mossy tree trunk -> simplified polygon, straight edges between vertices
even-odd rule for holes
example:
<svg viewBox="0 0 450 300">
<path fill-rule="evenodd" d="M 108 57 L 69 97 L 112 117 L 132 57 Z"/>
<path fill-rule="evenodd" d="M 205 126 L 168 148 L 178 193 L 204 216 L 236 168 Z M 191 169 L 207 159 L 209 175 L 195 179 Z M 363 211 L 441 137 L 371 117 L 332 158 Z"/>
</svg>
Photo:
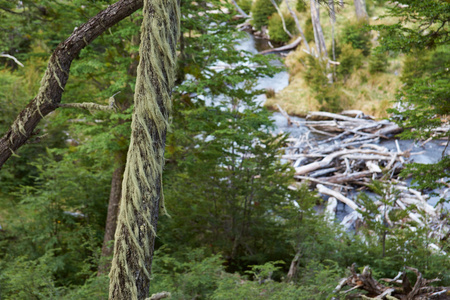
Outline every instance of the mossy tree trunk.
<svg viewBox="0 0 450 300">
<path fill-rule="evenodd" d="M 114 153 L 116 167 L 112 175 L 110 194 L 108 205 L 107 217 L 106 221 L 104 239 L 102 247 L 101 258 L 98 270 L 98 275 L 108 274 L 111 266 L 111 260 L 114 248 L 113 242 L 117 226 L 117 221 L 119 213 L 120 200 L 122 196 L 122 187 L 123 175 L 126 163 L 127 150 L 120 149 Z M 117 108 L 123 113 L 130 107 L 132 106 L 134 92 L 131 84 L 127 84 L 124 100 Z M 137 68 L 139 61 L 139 51 L 134 51 L 129 54 L 132 60 L 130 65 L 128 67 L 127 73 L 130 77 L 135 78 L 137 77 Z M 131 43 L 134 46 L 138 47 L 140 44 L 140 32 L 136 32 L 136 34 L 132 36 Z M 122 124 L 129 121 L 122 119 L 118 122 Z M 119 140 L 125 138 L 124 136 L 120 135 Z M 140 25 L 135 20 L 135 25 Z"/>
<path fill-rule="evenodd" d="M 132 132 L 122 186 L 122 196 L 119 216 L 115 238 L 114 255 L 110 275 L 110 299 L 144 299 L 148 296 L 150 280 L 151 267 L 158 216 L 160 207 L 164 210 L 162 191 L 162 176 L 165 142 L 171 103 L 170 97 L 175 78 L 176 56 L 176 44 L 179 33 L 179 24 L 180 16 L 178 0 L 144 0 L 143 19 L 141 30 L 140 61 L 138 67 L 134 101 L 135 105 L 132 123 Z"/>
</svg>

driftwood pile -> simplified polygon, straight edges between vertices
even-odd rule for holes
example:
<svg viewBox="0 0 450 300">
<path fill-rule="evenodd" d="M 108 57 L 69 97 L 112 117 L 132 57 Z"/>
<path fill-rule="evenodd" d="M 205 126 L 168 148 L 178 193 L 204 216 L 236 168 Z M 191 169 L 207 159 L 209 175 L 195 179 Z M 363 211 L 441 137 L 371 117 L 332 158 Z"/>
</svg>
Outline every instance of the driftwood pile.
<svg viewBox="0 0 450 300">
<path fill-rule="evenodd" d="M 442 299 L 450 299 L 450 287 L 439 287 L 431 286 L 428 284 L 439 281 L 440 279 L 426 280 L 417 269 L 409 267 L 405 267 L 405 271 L 401 272 L 393 279 L 381 279 L 378 281 L 373 278 L 370 268 L 366 266 L 360 275 L 355 271 L 355 263 L 350 267 L 351 275 L 347 278 L 342 279 L 333 292 L 342 295 L 346 295 L 346 299 L 352 298 L 365 299 L 383 299 L 394 300 L 405 299 L 409 300 Z M 413 286 L 406 273 L 407 270 L 414 272 L 417 278 Z M 347 294 L 350 292 L 356 290 L 364 290 L 369 293 Z M 343 289 L 346 286 L 351 287 L 343 292 Z M 388 283 L 388 285 L 379 282 L 381 281 Z"/>
<path fill-rule="evenodd" d="M 295 122 L 279 107 L 282 113 L 292 125 L 303 125 L 308 127 L 310 131 L 299 138 L 289 138 L 283 159 L 290 161 L 295 170 L 295 178 L 299 184 L 307 182 L 312 188 L 316 188 L 319 193 L 329 197 L 325 210 L 327 218 L 333 223 L 338 200 L 349 206 L 354 211 L 344 218 L 341 224 L 348 228 L 355 226 L 356 221 L 361 219 L 361 214 L 357 211 L 365 209 L 349 198 L 349 193 L 354 194 L 355 189 L 361 190 L 376 180 L 386 183 L 385 195 L 391 199 L 394 205 L 387 208 L 378 200 L 378 215 L 374 218 L 386 221 L 389 227 L 397 225 L 405 226 L 432 227 L 431 236 L 441 240 L 449 238 L 450 229 L 448 217 L 443 216 L 442 207 L 433 207 L 427 203 L 428 195 L 407 186 L 406 182 L 399 180 L 397 176 L 405 164 L 413 156 L 421 153 L 413 153 L 409 150 L 401 149 L 396 140 L 396 150 L 391 150 L 379 144 L 380 139 L 387 139 L 402 130 L 397 125 L 386 120 L 377 121 L 359 111 L 346 111 L 341 114 L 335 114 L 323 112 L 311 112 L 303 122 Z M 394 224 L 389 218 L 389 211 L 396 209 L 408 209 L 408 219 L 401 220 L 402 224 Z M 311 137 L 311 131 L 324 137 L 320 140 Z M 438 245 L 432 244 L 430 248 L 440 252 Z"/>
</svg>

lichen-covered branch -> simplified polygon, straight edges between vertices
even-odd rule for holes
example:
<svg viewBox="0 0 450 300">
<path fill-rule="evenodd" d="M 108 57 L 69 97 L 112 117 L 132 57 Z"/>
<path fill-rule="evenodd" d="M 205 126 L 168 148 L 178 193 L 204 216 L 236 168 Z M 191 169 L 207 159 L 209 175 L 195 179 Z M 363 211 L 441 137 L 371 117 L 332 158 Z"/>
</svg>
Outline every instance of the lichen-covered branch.
<svg viewBox="0 0 450 300">
<path fill-rule="evenodd" d="M 162 173 L 164 161 L 164 152 L 166 135 L 171 107 L 171 92 L 175 79 L 176 55 L 176 45 L 179 34 L 180 13 L 178 0 L 144 0 L 143 18 L 141 30 L 140 61 L 138 66 L 134 101 L 134 112 L 131 126 L 132 130 L 122 187 L 122 194 L 119 217 L 115 236 L 114 255 L 110 275 L 110 288 L 109 299 L 144 299 L 148 297 L 151 267 L 158 216 L 160 207 L 164 211 L 162 191 Z"/>
<path fill-rule="evenodd" d="M 94 103 L 87 102 L 83 103 L 72 103 L 58 104 L 58 107 L 67 108 L 77 108 L 86 109 L 90 111 L 98 110 L 101 111 L 112 111 L 114 110 L 114 106 L 108 105 L 101 105 Z"/>
<path fill-rule="evenodd" d="M 40 88 L 36 96 L 22 111 L 17 117 L 9 129 L 0 139 L 0 170 L 3 165 L 20 147 L 26 143 L 41 120 L 45 116 L 59 107 L 62 95 L 69 76 L 69 72 L 72 61 L 76 58 L 82 49 L 109 28 L 142 7 L 144 0 L 121 0 L 109 6 L 91 19 L 86 23 L 77 28 L 69 37 L 56 48 L 49 60 L 47 69 L 41 81 Z"/>
</svg>

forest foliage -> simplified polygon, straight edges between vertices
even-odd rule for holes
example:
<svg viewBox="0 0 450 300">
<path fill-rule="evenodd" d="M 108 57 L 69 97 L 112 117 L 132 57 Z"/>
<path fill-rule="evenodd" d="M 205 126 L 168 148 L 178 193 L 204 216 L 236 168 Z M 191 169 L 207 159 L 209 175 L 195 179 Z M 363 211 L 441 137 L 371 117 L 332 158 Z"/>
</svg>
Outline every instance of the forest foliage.
<svg viewBox="0 0 450 300">
<path fill-rule="evenodd" d="M 291 190 L 293 170 L 277 158 L 288 136 L 274 133 L 274 123 L 268 110 L 254 99 L 265 91 L 254 88 L 257 78 L 275 75 L 281 69 L 270 62 L 277 57 L 256 55 L 235 49 L 234 45 L 243 35 L 234 28 L 239 23 L 220 9 L 226 7 L 232 12 L 233 6 L 217 0 L 207 2 L 182 0 L 181 36 L 179 43 L 177 86 L 173 94 L 173 110 L 171 130 L 167 137 L 164 194 L 168 214 L 160 218 L 152 272 L 151 293 L 170 291 L 173 299 L 325 299 L 332 297 L 334 288 L 353 262 L 359 267 L 370 264 L 377 277 L 393 277 L 406 265 L 420 269 L 427 278 L 441 278 L 440 285 L 450 285 L 450 261 L 447 253 L 430 251 L 427 227 L 414 231 L 403 227 L 390 232 L 391 239 L 383 240 L 385 228 L 372 217 L 370 200 L 362 195 L 359 200 L 368 209 L 363 216 L 367 226 L 358 233 L 341 229 L 337 223 L 329 224 L 316 209 L 324 200 L 304 186 Z M 143 15 L 138 11 L 112 28 L 84 49 L 72 65 L 62 103 L 93 102 L 107 106 L 109 97 L 116 94 L 113 112 L 60 108 L 43 120 L 39 127 L 39 138 L 22 147 L 0 170 L 0 297 L 4 299 L 106 299 L 108 295 L 108 274 L 98 273 L 99 266 L 110 258 L 101 255 L 112 174 L 121 163 L 128 148 L 134 88 L 139 45 L 139 27 Z M 337 32 L 336 56 L 340 64 L 332 72 L 334 84 L 330 84 L 325 63 L 310 56 L 302 56 L 302 74 L 314 96 L 324 109 L 336 111 L 342 108 L 342 87 L 364 67 L 370 74 L 385 73 L 389 67 L 389 58 L 404 54 L 401 80 L 404 84 L 396 96 L 403 105 L 415 105 L 413 110 L 392 110 L 394 117 L 405 127 L 404 138 L 429 138 L 429 129 L 440 124 L 437 116 L 449 115 L 448 63 L 450 58 L 448 47 L 448 2 L 408 0 L 409 8 L 403 9 L 394 6 L 388 14 L 405 22 L 377 27 L 382 37 L 377 49 L 371 39 L 370 28 L 355 21 L 345 25 Z M 0 0 L 0 53 L 11 53 L 24 64 L 23 68 L 6 58 L 0 58 L 0 133 L 5 132 L 19 112 L 36 95 L 49 55 L 71 32 L 113 1 Z M 275 40 L 288 41 L 272 4 L 267 0 L 241 1 L 242 9 L 252 11 L 254 27 L 269 26 Z M 437 165 L 428 166 L 413 164 L 403 174 L 415 172 L 423 189 L 435 188 L 437 179 L 448 178 L 450 161 L 447 156 Z M 299 256 L 296 275 L 289 279 L 286 274 L 295 255 Z M 375 182 L 372 188 L 379 199 L 390 205 Z M 309 5 L 299 0 L 293 7 L 308 11 Z M 295 33 L 294 21 L 286 15 L 287 27 Z M 305 36 L 314 36 L 306 19 Z M 442 244 L 442 251 L 450 252 L 448 241 Z M 379 7 L 378 3 L 368 1 L 368 6 Z M 408 22 L 420 22 L 413 29 Z M 223 64 L 234 67 L 220 69 Z"/>
</svg>

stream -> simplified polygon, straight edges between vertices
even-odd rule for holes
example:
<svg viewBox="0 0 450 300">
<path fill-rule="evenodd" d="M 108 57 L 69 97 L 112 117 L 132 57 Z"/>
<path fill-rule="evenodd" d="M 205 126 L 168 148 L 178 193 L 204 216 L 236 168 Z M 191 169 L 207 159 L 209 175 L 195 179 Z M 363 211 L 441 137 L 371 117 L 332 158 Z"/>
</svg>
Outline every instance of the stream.
<svg viewBox="0 0 450 300">
<path fill-rule="evenodd" d="M 428 164 L 438 162 L 443 155 L 450 155 L 450 146 L 444 154 L 445 144 L 442 140 L 432 140 L 422 146 L 421 142 L 416 143 L 414 140 L 398 140 L 401 151 L 408 150 L 412 152 L 423 152 L 423 154 L 412 156 L 411 162 Z M 293 125 L 289 126 L 285 117 L 280 112 L 274 112 L 272 117 L 276 127 L 276 133 L 284 132 L 289 133 L 292 138 L 297 138 L 303 135 L 310 130 L 306 127 Z M 259 78 L 256 88 L 261 89 L 272 89 L 277 93 L 289 85 L 289 75 L 287 71 L 283 71 L 270 78 Z M 270 48 L 267 41 L 256 38 L 247 32 L 247 37 L 238 41 L 238 44 L 234 47 L 238 50 L 244 50 L 255 54 L 259 52 Z M 342 203 L 338 203 L 336 216 L 338 220 L 341 220 L 349 213 L 353 210 Z M 395 139 L 381 140 L 380 145 L 384 146 L 391 150 L 397 150 Z M 434 207 L 440 197 L 432 197 L 427 202 Z M 255 101 L 262 104 L 266 101 L 266 95 L 260 95 Z M 319 135 L 311 133 L 311 137 L 319 140 L 324 138 Z M 290 117 L 294 121 L 304 121 L 304 119 L 296 117 Z M 450 204 L 446 202 L 445 207 L 450 210 Z M 448 192 L 446 197 L 450 198 L 450 192 Z M 281 64 L 277 61 L 274 61 L 274 64 Z M 408 180 L 409 184 L 412 181 Z M 434 191 L 438 193 L 441 191 Z"/>
</svg>

